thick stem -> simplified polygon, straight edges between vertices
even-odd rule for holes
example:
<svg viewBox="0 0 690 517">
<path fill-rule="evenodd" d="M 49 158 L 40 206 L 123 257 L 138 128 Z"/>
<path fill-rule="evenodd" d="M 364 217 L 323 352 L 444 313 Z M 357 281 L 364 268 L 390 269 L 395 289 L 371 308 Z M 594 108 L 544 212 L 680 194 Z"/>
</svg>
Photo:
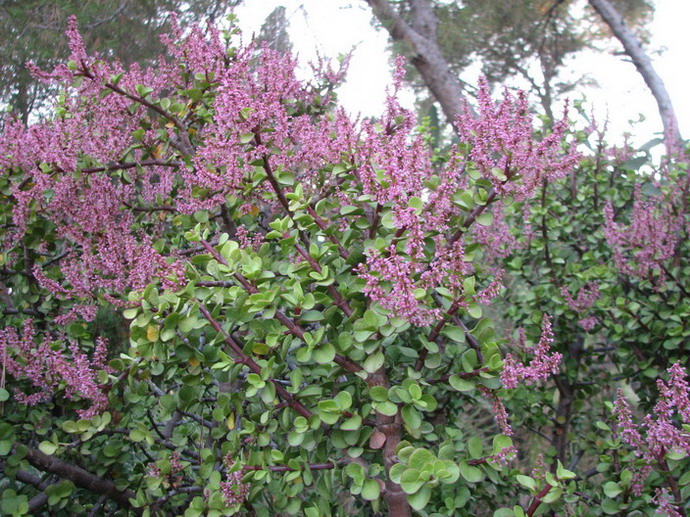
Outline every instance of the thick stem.
<svg viewBox="0 0 690 517">
<path fill-rule="evenodd" d="M 384 465 L 387 477 L 384 495 L 384 499 L 388 507 L 388 516 L 393 517 L 411 517 L 411 509 L 406 496 L 400 485 L 392 481 L 389 474 L 391 468 L 396 462 L 396 449 L 401 440 L 402 427 L 400 413 L 393 416 L 384 415 L 380 413 L 376 413 L 376 429 L 385 435 L 385 441 L 382 450 Z M 367 382 L 370 387 L 377 386 L 390 387 L 384 365 L 368 378 Z"/>
<path fill-rule="evenodd" d="M 552 487 L 548 482 L 542 489 L 534 498 L 527 511 L 527 516 L 532 517 L 541 504 L 543 499 L 548 493 Z"/>
</svg>

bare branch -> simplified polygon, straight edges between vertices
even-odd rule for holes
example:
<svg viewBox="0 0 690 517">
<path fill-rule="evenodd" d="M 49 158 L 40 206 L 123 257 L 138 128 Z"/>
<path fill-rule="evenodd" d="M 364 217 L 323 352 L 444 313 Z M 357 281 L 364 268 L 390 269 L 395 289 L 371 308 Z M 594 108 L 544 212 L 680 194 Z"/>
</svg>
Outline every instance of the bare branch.
<svg viewBox="0 0 690 517">
<path fill-rule="evenodd" d="M 77 486 L 97 494 L 104 495 L 115 502 L 121 507 L 132 509 L 130 499 L 135 498 L 135 493 L 129 489 L 123 491 L 118 489 L 113 482 L 105 480 L 86 470 L 78 466 L 70 464 L 53 456 L 50 456 L 36 449 L 28 449 L 27 453 L 25 457 L 31 465 L 40 470 L 54 474 L 64 479 L 71 481 Z"/>
</svg>

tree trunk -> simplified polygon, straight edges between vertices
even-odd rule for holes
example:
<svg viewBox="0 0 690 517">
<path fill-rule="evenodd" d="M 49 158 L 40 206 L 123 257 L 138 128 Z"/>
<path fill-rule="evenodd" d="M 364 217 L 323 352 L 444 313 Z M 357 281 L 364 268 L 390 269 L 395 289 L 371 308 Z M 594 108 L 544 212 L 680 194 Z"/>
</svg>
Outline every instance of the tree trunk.
<svg viewBox="0 0 690 517">
<path fill-rule="evenodd" d="M 589 4 L 601 17 L 624 47 L 625 53 L 629 56 L 649 88 L 657 103 L 664 129 L 664 138 L 667 150 L 670 155 L 682 139 L 678 126 L 676 115 L 669 95 L 662 80 L 654 69 L 651 60 L 642 47 L 641 42 L 625 23 L 622 16 L 608 0 L 589 0 Z"/>
<path fill-rule="evenodd" d="M 409 24 L 387 0 L 367 0 L 375 16 L 387 30 L 393 40 L 406 42 L 410 46 L 413 53 L 411 61 L 423 78 L 426 85 L 440 104 L 446 118 L 453 126 L 456 117 L 463 112 L 464 93 L 460 81 L 452 72 L 437 42 L 436 33 L 437 19 L 429 0 L 411 0 L 411 20 Z"/>
<path fill-rule="evenodd" d="M 387 477 L 384 494 L 384 499 L 388 507 L 388 517 L 411 517 L 411 508 L 407 500 L 407 496 L 399 484 L 392 482 L 389 473 L 391 468 L 396 462 L 396 449 L 401 440 L 401 429 L 402 431 L 400 411 L 396 416 L 388 416 L 377 412 L 376 417 L 376 426 L 378 431 L 384 434 L 385 440 L 382 450 L 384 464 Z M 378 386 L 390 388 L 384 365 L 371 375 L 367 382 L 369 387 Z"/>
</svg>

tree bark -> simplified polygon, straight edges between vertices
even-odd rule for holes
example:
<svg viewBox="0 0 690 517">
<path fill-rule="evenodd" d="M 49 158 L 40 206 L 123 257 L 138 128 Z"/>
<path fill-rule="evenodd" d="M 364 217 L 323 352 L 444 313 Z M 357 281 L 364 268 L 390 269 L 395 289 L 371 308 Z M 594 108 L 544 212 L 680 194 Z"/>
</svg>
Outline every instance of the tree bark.
<svg viewBox="0 0 690 517">
<path fill-rule="evenodd" d="M 682 140 L 678 126 L 677 119 L 670 97 L 661 78 L 656 72 L 649 57 L 644 50 L 640 41 L 626 24 L 622 16 L 608 0 L 589 0 L 589 4 L 601 17 L 624 47 L 625 53 L 629 56 L 649 88 L 657 103 L 664 130 L 664 139 L 669 155 Z"/>
<path fill-rule="evenodd" d="M 384 465 L 387 477 L 383 496 L 388 508 L 388 517 L 411 517 L 411 508 L 408 502 L 406 493 L 402 490 L 401 486 L 390 479 L 390 469 L 396 462 L 396 449 L 401 440 L 401 433 L 402 429 L 400 411 L 396 416 L 389 416 L 376 412 L 376 426 L 378 431 L 384 434 L 385 440 L 382 450 Z M 384 365 L 372 374 L 367 381 L 369 387 L 378 386 L 389 388 L 389 383 Z"/>
<path fill-rule="evenodd" d="M 465 98 L 460 81 L 452 72 L 437 42 L 437 19 L 429 0 L 410 0 L 411 10 L 411 18 L 409 24 L 387 0 L 366 0 L 376 17 L 387 30 L 393 40 L 406 42 L 411 48 L 413 54 L 411 61 L 423 78 L 424 82 L 439 103 L 448 121 L 453 125 L 457 116 L 462 113 Z"/>
</svg>

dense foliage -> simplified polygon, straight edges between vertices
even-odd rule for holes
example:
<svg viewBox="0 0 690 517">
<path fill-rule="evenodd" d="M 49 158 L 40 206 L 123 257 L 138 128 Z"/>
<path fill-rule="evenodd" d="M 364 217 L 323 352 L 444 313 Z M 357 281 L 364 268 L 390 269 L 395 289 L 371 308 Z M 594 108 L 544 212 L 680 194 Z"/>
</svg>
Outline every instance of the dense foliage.
<svg viewBox="0 0 690 517">
<path fill-rule="evenodd" d="M 649 170 L 643 151 L 609 150 L 596 126 L 568 134 L 567 113 L 549 129 L 537 129 L 525 95 L 505 92 L 497 103 L 482 82 L 476 118 L 468 109 L 456 122 L 460 143 L 432 150 L 429 130 L 396 102 L 404 64 L 397 62 L 395 81 L 380 119 L 355 121 L 338 105 L 333 90 L 345 70 L 321 67 L 310 84 L 296 78 L 294 59 L 263 46 L 235 46 L 232 31 L 175 28 L 164 40 L 172 58 L 146 70 L 87 54 L 73 19 L 69 31 L 70 62 L 51 71 L 33 72 L 63 89 L 53 118 L 29 127 L 7 117 L 0 140 L 0 225 L 0 294 L 5 304 L 0 342 L 3 375 L 0 450 L 3 474 L 1 512 L 10 515 L 81 512 L 159 515 L 441 515 L 652 515 L 685 515 L 689 492 L 690 404 L 685 366 L 688 304 L 686 251 L 688 176 L 681 150 L 659 170 Z"/>
</svg>

